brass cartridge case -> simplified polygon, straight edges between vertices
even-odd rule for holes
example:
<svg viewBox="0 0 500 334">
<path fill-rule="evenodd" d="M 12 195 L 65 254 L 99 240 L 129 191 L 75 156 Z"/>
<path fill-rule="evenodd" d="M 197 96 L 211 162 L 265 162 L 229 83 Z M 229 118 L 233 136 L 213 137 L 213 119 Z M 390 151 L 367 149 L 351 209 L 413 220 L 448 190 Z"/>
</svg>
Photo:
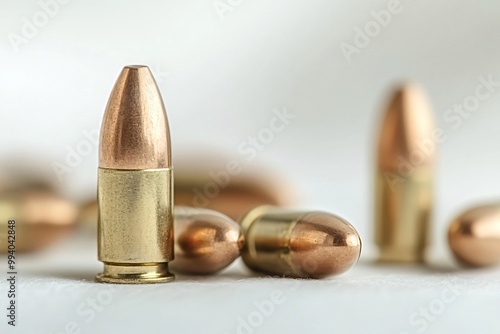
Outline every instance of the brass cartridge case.
<svg viewBox="0 0 500 334">
<path fill-rule="evenodd" d="M 104 222 L 99 225 L 98 253 L 99 259 L 106 264 L 104 274 L 112 276 L 111 279 L 128 280 L 132 269 L 130 264 L 137 264 L 137 272 L 148 271 L 141 274 L 146 283 L 165 279 L 157 275 L 168 273 L 168 262 L 173 259 L 172 238 L 173 221 L 172 208 L 168 206 L 172 196 L 172 173 L 170 169 L 162 169 L 138 171 L 128 171 L 99 169 L 98 203 L 99 211 L 99 221 Z M 122 279 L 120 273 L 123 269 L 127 273 Z M 122 263 L 125 258 L 127 263 Z"/>
<path fill-rule="evenodd" d="M 266 206 L 253 209 L 242 218 L 240 224 L 245 237 L 245 243 L 241 255 L 244 262 L 250 269 L 267 274 L 300 278 L 320 278 L 344 272 L 357 262 L 361 251 L 361 240 L 356 230 L 346 221 L 332 214 L 321 212 L 308 212 L 294 211 Z"/>
<path fill-rule="evenodd" d="M 426 247 L 428 243 L 429 218 L 431 213 L 432 189 L 433 185 L 431 171 L 423 169 L 417 172 L 402 183 L 395 184 L 391 187 L 383 173 L 379 171 L 376 181 L 377 196 L 376 209 L 376 241 L 379 247 L 379 260 L 383 262 L 423 262 Z"/>
</svg>

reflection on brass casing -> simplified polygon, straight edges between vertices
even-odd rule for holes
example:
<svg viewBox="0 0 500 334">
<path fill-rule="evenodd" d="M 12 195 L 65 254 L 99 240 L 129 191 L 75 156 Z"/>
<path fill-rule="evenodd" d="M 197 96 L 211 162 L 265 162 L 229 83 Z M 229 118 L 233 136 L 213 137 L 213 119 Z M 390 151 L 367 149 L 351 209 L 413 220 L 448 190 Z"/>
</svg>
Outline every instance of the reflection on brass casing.
<svg viewBox="0 0 500 334">
<path fill-rule="evenodd" d="M 489 205 L 484 205 L 465 211 L 454 219 L 450 224 L 448 231 L 448 239 L 450 247 L 455 257 L 462 264 L 471 267 L 482 267 L 491 266 L 500 263 L 500 204 L 491 204 Z"/>
<path fill-rule="evenodd" d="M 175 254 L 175 260 L 171 263 L 171 267 L 174 272 L 178 272 L 190 274 L 212 274 L 226 267 L 230 264 L 239 256 L 244 240 L 239 225 L 228 217 L 218 212 L 206 209 L 176 206 L 174 210 Z"/>
<path fill-rule="evenodd" d="M 379 247 L 379 260 L 383 262 L 423 262 L 425 249 L 427 245 L 428 236 L 427 236 L 432 197 L 432 184 L 430 170 L 422 169 L 402 181 L 391 183 L 389 175 L 379 171 L 376 182 L 377 195 L 376 212 L 376 242 Z"/>
<path fill-rule="evenodd" d="M 332 214 L 320 212 L 301 212 L 265 206 L 256 208 L 245 215 L 240 222 L 245 238 L 245 244 L 242 251 L 242 259 L 250 269 L 268 274 L 300 278 L 320 278 L 344 272 L 357 262 L 361 251 L 361 240 L 356 230 L 347 222 Z"/>
<path fill-rule="evenodd" d="M 133 171 L 113 170 L 99 168 L 98 198 L 99 208 L 98 218 L 99 222 L 98 237 L 99 260 L 105 263 L 104 275 L 99 276 L 99 280 L 106 281 L 109 275 L 112 282 L 135 280 L 139 283 L 143 278 L 147 282 L 164 281 L 168 271 L 168 262 L 173 259 L 173 228 L 171 200 L 172 194 L 172 170 L 165 168 L 161 169 Z M 137 272 L 131 267 L 125 274 L 114 273 L 114 266 L 121 267 L 136 266 Z"/>
<path fill-rule="evenodd" d="M 56 241 L 69 234 L 73 229 L 75 225 L 78 212 L 76 205 L 71 202 L 59 197 L 48 190 L 27 188 L 2 194 L 0 197 L 0 253 L 7 253 L 8 220 L 12 219 L 16 221 L 16 252 L 23 252 L 36 251 L 52 244 Z"/>
</svg>

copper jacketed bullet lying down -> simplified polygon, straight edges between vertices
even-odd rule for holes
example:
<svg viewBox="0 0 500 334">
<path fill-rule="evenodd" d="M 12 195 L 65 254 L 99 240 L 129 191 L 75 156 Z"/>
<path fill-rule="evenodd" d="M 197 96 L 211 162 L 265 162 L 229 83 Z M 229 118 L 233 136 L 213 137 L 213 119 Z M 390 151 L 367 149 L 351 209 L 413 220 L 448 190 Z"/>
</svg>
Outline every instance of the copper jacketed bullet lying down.
<svg viewBox="0 0 500 334">
<path fill-rule="evenodd" d="M 450 247 L 454 255 L 462 264 L 473 267 L 481 267 L 494 265 L 500 263 L 500 204 L 492 204 L 477 207 L 469 210 L 461 214 L 452 221 L 449 227 L 448 234 L 448 239 Z"/>
<path fill-rule="evenodd" d="M 5 192 L 0 195 L 0 253 L 7 253 L 7 224 L 8 220 L 12 219 L 16 221 L 16 234 L 15 238 L 16 246 L 16 251 L 20 252 L 35 251 L 51 245 L 70 233 L 73 229 L 77 220 L 78 210 L 76 205 L 71 202 L 60 197 L 48 189 L 35 187 L 33 188 L 28 187 L 22 189 Z"/>
<path fill-rule="evenodd" d="M 202 207 L 220 212 L 235 220 L 239 219 L 251 209 L 261 205 L 288 206 L 294 204 L 298 197 L 291 181 L 285 179 L 282 175 L 262 166 L 258 167 L 254 166 L 250 169 L 242 166 L 240 159 L 215 152 L 200 152 L 176 158 L 176 165 L 174 197 L 174 204 L 192 207 Z"/>
<path fill-rule="evenodd" d="M 345 272 L 357 262 L 361 251 L 361 240 L 356 230 L 346 221 L 332 214 L 321 212 L 302 212 L 263 206 L 254 209 L 245 215 L 240 223 L 245 239 L 245 243 L 241 255 L 244 262 L 250 269 L 267 274 L 300 278 L 321 278 Z"/>
<path fill-rule="evenodd" d="M 173 205 L 171 155 L 169 130 L 165 109 L 158 89 L 149 68 L 145 66 L 127 66 L 122 71 L 111 93 L 103 118 L 100 137 L 98 181 L 98 259 L 104 263 L 104 272 L 96 277 L 98 281 L 112 283 L 154 283 L 171 281 L 175 277 L 168 271 L 168 264 L 173 258 Z"/>
<path fill-rule="evenodd" d="M 383 120 L 378 147 L 375 202 L 375 230 L 376 242 L 379 248 L 379 260 L 390 262 L 424 262 L 424 253 L 428 240 L 428 228 L 432 202 L 433 165 L 437 142 L 439 142 L 439 131 L 434 129 L 432 113 L 423 92 L 417 86 L 407 85 L 396 91 L 388 107 Z"/>
<path fill-rule="evenodd" d="M 228 217 L 212 210 L 177 206 L 174 209 L 175 251 L 175 260 L 170 264 L 173 271 L 181 273 L 194 274 L 212 274 L 230 265 L 240 254 L 240 250 L 243 245 L 243 237 L 240 231 L 239 225 Z"/>
</svg>

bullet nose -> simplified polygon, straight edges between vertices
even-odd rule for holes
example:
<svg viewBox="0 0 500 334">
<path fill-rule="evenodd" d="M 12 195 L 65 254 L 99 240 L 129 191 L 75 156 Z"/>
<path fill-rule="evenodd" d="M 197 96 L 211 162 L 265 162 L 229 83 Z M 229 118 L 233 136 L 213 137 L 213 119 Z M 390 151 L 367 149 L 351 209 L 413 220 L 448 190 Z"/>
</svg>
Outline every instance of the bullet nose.
<svg viewBox="0 0 500 334">
<path fill-rule="evenodd" d="M 137 65 L 131 65 L 123 68 L 110 95 L 103 118 L 101 129 L 99 156 L 99 167 L 114 169 L 145 169 L 166 168 L 171 166 L 170 135 L 168 122 L 162 98 L 152 74 L 147 66 Z"/>
<path fill-rule="evenodd" d="M 298 221 L 292 232 L 290 244 L 291 258 L 293 264 L 297 271 L 301 273 L 303 277 L 319 278 L 342 273 L 346 271 L 356 263 L 359 258 L 361 250 L 361 240 L 355 229 L 347 222 L 336 216 L 319 212 L 307 214 Z"/>
<path fill-rule="evenodd" d="M 448 232 L 448 239 L 451 250 L 457 259 L 463 264 L 468 266 L 477 267 L 491 266 L 500 262 L 500 205 L 484 205 L 469 210 L 461 214 L 451 222 Z"/>
<path fill-rule="evenodd" d="M 174 271 L 191 274 L 210 274 L 218 271 L 226 267 L 230 264 L 239 256 L 241 248 L 243 244 L 243 237 L 240 231 L 239 225 L 226 216 L 217 212 L 211 210 L 181 207 L 175 207 L 175 214 L 174 229 L 176 237 L 175 240 L 175 259 L 172 263 L 172 267 Z"/>
</svg>

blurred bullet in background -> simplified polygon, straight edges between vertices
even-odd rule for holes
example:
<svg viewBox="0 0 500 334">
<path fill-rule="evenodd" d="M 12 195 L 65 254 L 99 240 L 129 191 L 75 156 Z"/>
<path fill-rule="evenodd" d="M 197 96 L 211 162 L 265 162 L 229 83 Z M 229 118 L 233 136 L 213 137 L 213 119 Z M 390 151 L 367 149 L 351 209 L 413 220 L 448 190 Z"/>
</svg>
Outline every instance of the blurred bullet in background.
<svg viewBox="0 0 500 334">
<path fill-rule="evenodd" d="M 418 87 L 414 85 L 405 85 L 395 91 L 385 112 L 382 123 L 377 151 L 376 183 L 375 192 L 375 231 L 376 243 L 379 248 L 379 260 L 386 262 L 423 262 L 425 248 L 428 242 L 429 222 L 433 201 L 433 167 L 437 142 L 432 113 L 424 92 Z"/>
<path fill-rule="evenodd" d="M 299 195 L 292 182 L 281 174 L 264 166 L 254 166 L 246 168 L 235 159 L 230 156 L 214 152 L 203 152 L 197 153 L 193 152 L 176 158 L 175 162 L 176 166 L 174 176 L 175 185 L 174 190 L 174 201 L 175 205 L 195 207 L 202 207 L 220 212 L 235 220 L 239 220 L 245 213 L 254 208 L 261 205 L 288 206 L 298 203 Z"/>
<path fill-rule="evenodd" d="M 450 223 L 448 231 L 448 239 L 449 245 L 455 257 L 461 264 L 471 267 L 482 267 L 494 265 L 500 263 L 500 204 L 490 204 L 472 208 L 460 214 Z"/>
<path fill-rule="evenodd" d="M 97 199 L 93 199 L 82 204 L 80 208 L 79 216 L 78 221 L 79 227 L 79 231 L 83 231 L 93 236 L 97 236 L 97 230 L 98 206 Z"/>
<path fill-rule="evenodd" d="M 49 246 L 69 235 L 75 226 L 78 215 L 78 209 L 77 205 L 59 196 L 52 191 L 49 186 L 33 185 L 5 191 L 0 194 L 0 245 L 2 245 L 0 253 L 5 253 L 7 250 L 7 223 L 9 219 L 15 219 L 16 223 L 16 252 L 22 252 L 37 251 Z"/>
</svg>

